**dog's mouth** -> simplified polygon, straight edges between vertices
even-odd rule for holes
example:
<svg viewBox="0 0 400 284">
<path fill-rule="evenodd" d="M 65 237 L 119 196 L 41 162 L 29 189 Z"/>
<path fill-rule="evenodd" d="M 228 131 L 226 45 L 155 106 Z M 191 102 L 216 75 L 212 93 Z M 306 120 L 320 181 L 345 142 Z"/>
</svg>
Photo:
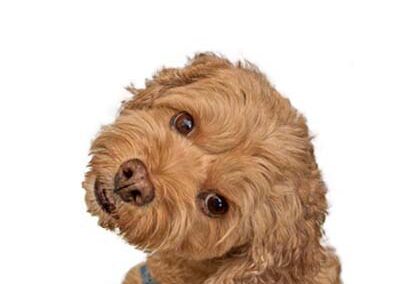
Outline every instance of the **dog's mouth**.
<svg viewBox="0 0 400 284">
<path fill-rule="evenodd" d="M 99 204 L 103 211 L 109 214 L 111 214 L 114 210 L 115 212 L 116 207 L 114 203 L 112 197 L 107 196 L 107 190 L 103 183 L 102 183 L 97 179 L 95 182 L 94 188 L 94 192 L 97 203 Z"/>
</svg>

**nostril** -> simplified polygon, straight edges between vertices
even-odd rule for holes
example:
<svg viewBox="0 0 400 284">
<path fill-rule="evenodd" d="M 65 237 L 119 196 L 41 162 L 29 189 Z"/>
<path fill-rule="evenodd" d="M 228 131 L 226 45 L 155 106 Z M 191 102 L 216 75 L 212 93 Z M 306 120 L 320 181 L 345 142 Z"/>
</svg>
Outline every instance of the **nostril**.
<svg viewBox="0 0 400 284">
<path fill-rule="evenodd" d="M 126 179 L 130 179 L 133 175 L 133 172 L 131 168 L 127 168 L 123 169 L 123 174 Z"/>
<path fill-rule="evenodd" d="M 132 200 L 138 203 L 141 202 L 142 198 L 142 193 L 138 190 L 133 190 L 129 193 L 130 195 Z"/>
</svg>

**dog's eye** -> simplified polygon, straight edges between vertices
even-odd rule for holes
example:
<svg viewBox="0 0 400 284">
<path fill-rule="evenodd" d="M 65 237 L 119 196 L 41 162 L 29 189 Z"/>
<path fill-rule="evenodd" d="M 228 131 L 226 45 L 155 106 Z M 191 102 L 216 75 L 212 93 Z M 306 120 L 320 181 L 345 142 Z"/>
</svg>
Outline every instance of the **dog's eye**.
<svg viewBox="0 0 400 284">
<path fill-rule="evenodd" d="M 193 129 L 195 125 L 194 122 L 193 118 L 189 113 L 185 112 L 179 112 L 172 117 L 170 122 L 173 127 L 180 133 L 184 135 L 188 135 Z"/>
<path fill-rule="evenodd" d="M 207 215 L 211 217 L 218 217 L 223 215 L 227 213 L 228 209 L 229 208 L 228 203 L 224 197 L 212 192 L 202 192 L 198 194 L 198 202 L 199 206 L 203 212 Z"/>
</svg>

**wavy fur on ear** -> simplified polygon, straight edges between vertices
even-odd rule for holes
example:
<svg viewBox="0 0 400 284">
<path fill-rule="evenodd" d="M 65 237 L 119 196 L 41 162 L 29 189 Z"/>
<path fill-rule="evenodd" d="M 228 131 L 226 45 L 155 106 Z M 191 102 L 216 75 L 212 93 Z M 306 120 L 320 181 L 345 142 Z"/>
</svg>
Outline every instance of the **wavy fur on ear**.
<svg viewBox="0 0 400 284">
<path fill-rule="evenodd" d="M 144 89 L 126 88 L 134 94 L 133 98 L 123 103 L 120 115 L 114 124 L 104 129 L 93 144 L 93 163 L 85 184 L 89 210 L 100 217 L 100 223 L 110 228 L 119 227 L 123 236 L 128 242 L 152 252 L 148 259 L 148 269 L 159 283 L 225 284 L 241 283 L 290 284 L 298 283 L 317 284 L 340 284 L 340 264 L 333 250 L 321 243 L 323 236 L 322 228 L 327 212 L 326 189 L 315 159 L 311 138 L 304 117 L 283 97 L 274 89 L 257 67 L 248 62 L 234 64 L 222 57 L 211 53 L 201 53 L 190 59 L 184 68 L 163 68 L 147 81 Z M 105 185 L 114 178 L 113 173 L 123 161 L 139 157 L 146 166 L 155 188 L 155 200 L 144 209 L 116 202 L 112 217 L 104 214 L 96 204 L 93 192 L 93 180 L 100 177 Z M 214 190 L 229 202 L 229 212 L 220 218 L 211 218 L 203 213 L 195 200 L 198 193 L 210 189 Z M 170 125 L 171 117 L 183 111 L 190 113 L 195 122 L 195 130 L 187 136 L 181 135 Z M 138 270 L 133 268 L 124 283 L 135 284 L 138 278 Z"/>
<path fill-rule="evenodd" d="M 135 99 L 131 101 L 127 101 L 125 105 L 128 108 L 151 105 L 152 102 L 161 96 L 167 89 L 187 85 L 192 83 L 212 76 L 217 71 L 220 69 L 229 68 L 234 65 L 226 59 L 218 56 L 213 53 L 207 52 L 209 53 L 202 53 L 196 54 L 193 58 L 189 58 L 188 62 L 184 68 L 163 68 L 155 74 L 151 80 L 146 80 L 146 84 L 145 89 L 137 89 L 132 85 L 125 88 L 134 95 Z"/>
</svg>

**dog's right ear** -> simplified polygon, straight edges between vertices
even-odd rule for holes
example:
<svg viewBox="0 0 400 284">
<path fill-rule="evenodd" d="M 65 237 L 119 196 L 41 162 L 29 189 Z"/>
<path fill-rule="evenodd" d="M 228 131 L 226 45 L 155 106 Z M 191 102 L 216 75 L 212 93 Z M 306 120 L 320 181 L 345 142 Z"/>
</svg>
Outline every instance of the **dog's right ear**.
<svg viewBox="0 0 400 284">
<path fill-rule="evenodd" d="M 198 53 L 193 58 L 189 58 L 187 64 L 182 68 L 164 68 L 157 73 L 153 78 L 153 81 L 149 84 L 154 83 L 162 85 L 165 87 L 170 88 L 190 84 L 204 78 L 211 77 L 217 70 L 229 68 L 233 66 L 228 60 L 221 56 L 217 56 L 216 54 L 212 53 Z"/>
<path fill-rule="evenodd" d="M 166 90 L 190 84 L 205 78 L 212 77 L 218 70 L 232 68 L 234 65 L 228 60 L 221 56 L 219 56 L 213 53 L 208 52 L 206 53 L 198 53 L 193 58 L 189 58 L 187 64 L 182 68 L 163 68 L 154 75 L 151 80 L 146 80 L 146 84 L 144 89 L 138 89 L 133 86 L 125 88 L 134 95 L 133 99 L 124 103 L 122 108 L 127 108 L 151 106 L 153 101 L 164 94 Z"/>
</svg>

